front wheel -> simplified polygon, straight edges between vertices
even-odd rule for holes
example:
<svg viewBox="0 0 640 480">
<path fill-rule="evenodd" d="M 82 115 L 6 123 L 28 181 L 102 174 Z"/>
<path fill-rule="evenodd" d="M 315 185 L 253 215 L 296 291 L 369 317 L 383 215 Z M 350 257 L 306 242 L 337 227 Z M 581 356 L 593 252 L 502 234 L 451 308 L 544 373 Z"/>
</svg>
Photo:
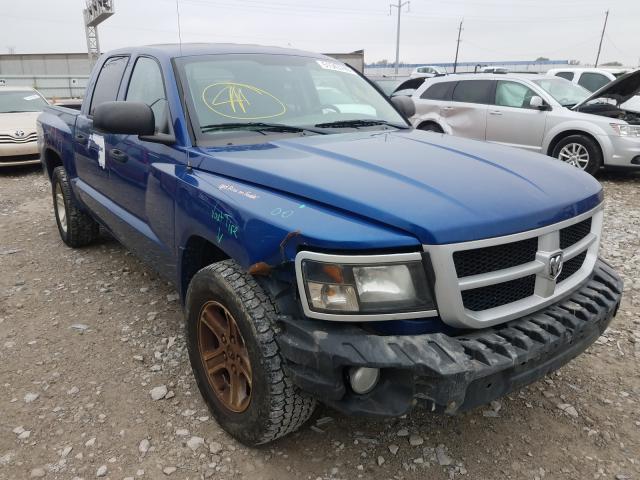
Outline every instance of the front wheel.
<svg viewBox="0 0 640 480">
<path fill-rule="evenodd" d="M 552 156 L 557 158 L 573 166 L 593 175 L 599 170 L 602 165 L 602 155 L 599 147 L 594 140 L 584 135 L 577 134 L 568 136 L 560 140 L 553 149 Z"/>
<path fill-rule="evenodd" d="M 76 248 L 87 245 L 94 241 L 99 235 L 99 224 L 86 213 L 81 210 L 72 194 L 71 185 L 64 167 L 55 167 L 52 176 L 52 187 L 54 210 L 56 221 L 60 236 L 69 247 Z"/>
<path fill-rule="evenodd" d="M 189 286 L 186 299 L 187 315 L 187 341 L 191 365 L 200 391 L 220 426 L 245 445 L 256 445 L 269 442 L 296 430 L 313 414 L 316 400 L 302 392 L 292 383 L 284 368 L 284 362 L 275 339 L 276 331 L 276 313 L 275 306 L 253 277 L 245 272 L 232 260 L 226 260 L 203 268 L 193 278 Z"/>
</svg>

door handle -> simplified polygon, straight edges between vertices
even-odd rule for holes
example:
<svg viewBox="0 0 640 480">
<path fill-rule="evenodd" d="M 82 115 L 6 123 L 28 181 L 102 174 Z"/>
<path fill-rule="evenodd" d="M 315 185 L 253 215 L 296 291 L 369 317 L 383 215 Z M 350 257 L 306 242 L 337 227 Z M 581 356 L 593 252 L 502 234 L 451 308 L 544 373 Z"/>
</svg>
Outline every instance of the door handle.
<svg viewBox="0 0 640 480">
<path fill-rule="evenodd" d="M 114 148 L 110 150 L 110 154 L 113 159 L 118 162 L 123 163 L 127 162 L 128 158 L 128 155 L 124 152 L 116 148 Z"/>
<path fill-rule="evenodd" d="M 454 107 L 448 106 L 447 106 L 442 108 L 444 109 L 442 110 L 449 111 L 454 109 Z"/>
<path fill-rule="evenodd" d="M 500 116 L 504 114 L 500 111 L 489 111 L 489 114 L 492 115 Z"/>
</svg>

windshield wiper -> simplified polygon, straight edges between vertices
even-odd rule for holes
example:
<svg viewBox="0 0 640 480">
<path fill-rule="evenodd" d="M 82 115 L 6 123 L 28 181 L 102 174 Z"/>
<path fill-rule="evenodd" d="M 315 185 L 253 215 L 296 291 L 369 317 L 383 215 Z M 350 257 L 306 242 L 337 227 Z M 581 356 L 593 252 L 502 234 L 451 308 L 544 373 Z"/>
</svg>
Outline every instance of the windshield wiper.
<svg viewBox="0 0 640 480">
<path fill-rule="evenodd" d="M 315 127 L 324 128 L 356 128 L 361 127 L 376 126 L 381 125 L 390 126 L 399 129 L 407 129 L 411 127 L 400 125 L 390 122 L 384 120 L 368 119 L 356 119 L 354 120 L 345 120 L 323 123 L 316 124 Z"/>
<path fill-rule="evenodd" d="M 251 129 L 261 132 L 265 131 L 280 132 L 295 132 L 293 133 L 309 131 L 320 134 L 327 134 L 325 132 L 311 128 L 294 126 L 290 125 L 276 123 L 254 122 L 233 122 L 231 123 L 209 124 L 201 127 L 201 132 L 203 133 L 221 130 Z"/>
</svg>

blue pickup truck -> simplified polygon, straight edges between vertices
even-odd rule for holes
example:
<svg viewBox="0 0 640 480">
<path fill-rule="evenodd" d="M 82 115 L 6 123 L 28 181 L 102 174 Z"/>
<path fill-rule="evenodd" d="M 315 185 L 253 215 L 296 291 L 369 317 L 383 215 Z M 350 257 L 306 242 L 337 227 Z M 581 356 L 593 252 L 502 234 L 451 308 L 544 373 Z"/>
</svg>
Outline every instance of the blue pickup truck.
<svg viewBox="0 0 640 480">
<path fill-rule="evenodd" d="M 318 401 L 348 415 L 399 416 L 418 405 L 449 415 L 481 405 L 541 378 L 583 352 L 605 330 L 620 305 L 623 284 L 615 271 L 597 256 L 603 220 L 603 191 L 591 176 L 545 156 L 414 129 L 405 118 L 413 112 L 408 98 L 387 99 L 376 86 L 348 66 L 326 56 L 288 49 L 222 44 L 184 44 L 121 49 L 104 54 L 93 70 L 81 111 L 51 105 L 38 117 L 39 144 L 44 171 L 51 181 L 56 222 L 63 241 L 72 249 L 90 244 L 104 228 L 176 286 L 184 306 L 190 362 L 201 393 L 221 426 L 245 444 L 264 444 L 299 428 L 312 414 Z"/>
</svg>

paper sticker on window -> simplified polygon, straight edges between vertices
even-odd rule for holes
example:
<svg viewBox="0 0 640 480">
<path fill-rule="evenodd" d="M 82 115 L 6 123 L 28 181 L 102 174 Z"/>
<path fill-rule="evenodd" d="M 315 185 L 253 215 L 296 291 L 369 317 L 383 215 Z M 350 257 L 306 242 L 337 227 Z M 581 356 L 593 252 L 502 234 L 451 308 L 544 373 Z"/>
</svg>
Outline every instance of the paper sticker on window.
<svg viewBox="0 0 640 480">
<path fill-rule="evenodd" d="M 355 72 L 347 66 L 343 64 L 339 63 L 321 60 L 315 60 L 321 68 L 345 73 L 355 74 Z"/>
<path fill-rule="evenodd" d="M 203 90 L 202 99 L 206 106 L 219 115 L 229 118 L 241 120 L 258 120 L 271 118 L 283 115 L 286 111 L 286 105 L 275 96 L 267 91 L 252 85 L 230 82 L 220 82 L 208 86 Z"/>
<path fill-rule="evenodd" d="M 28 97 L 23 97 L 24 100 L 30 101 L 35 100 L 40 98 L 39 95 L 33 94 L 35 95 L 26 96 Z"/>
</svg>

